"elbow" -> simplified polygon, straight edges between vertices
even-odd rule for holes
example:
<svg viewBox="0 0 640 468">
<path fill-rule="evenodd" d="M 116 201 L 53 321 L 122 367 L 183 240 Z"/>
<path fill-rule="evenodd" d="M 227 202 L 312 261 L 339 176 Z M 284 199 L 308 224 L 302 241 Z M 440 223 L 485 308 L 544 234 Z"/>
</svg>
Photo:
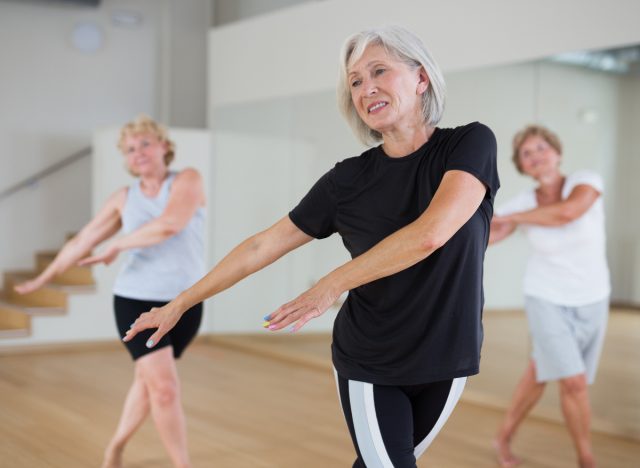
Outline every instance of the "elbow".
<svg viewBox="0 0 640 468">
<path fill-rule="evenodd" d="M 437 250 L 445 244 L 447 239 L 442 236 L 433 235 L 429 235 L 422 238 L 420 242 L 419 247 L 420 251 L 426 256 L 432 253 Z"/>
<path fill-rule="evenodd" d="M 170 238 L 178 234 L 184 227 L 178 225 L 177 223 L 165 220 L 161 225 L 161 236 L 166 239 Z"/>
<path fill-rule="evenodd" d="M 176 235 L 180 232 L 180 229 L 178 229 L 172 226 L 167 226 L 169 227 L 164 228 L 162 234 L 163 232 L 163 237 L 168 238 L 170 238 Z"/>
<path fill-rule="evenodd" d="M 573 207 L 569 206 L 563 206 L 557 214 L 556 218 L 557 224 L 562 225 L 567 224 L 574 221 L 579 218 L 580 214 Z"/>
</svg>

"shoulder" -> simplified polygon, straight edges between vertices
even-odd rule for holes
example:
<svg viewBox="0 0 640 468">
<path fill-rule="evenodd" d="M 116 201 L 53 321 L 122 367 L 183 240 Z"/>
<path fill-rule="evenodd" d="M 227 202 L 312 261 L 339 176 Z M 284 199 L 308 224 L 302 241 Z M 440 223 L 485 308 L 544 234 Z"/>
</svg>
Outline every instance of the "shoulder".
<svg viewBox="0 0 640 468">
<path fill-rule="evenodd" d="M 201 182 L 202 178 L 200 174 L 197 169 L 193 168 L 185 168 L 177 173 L 175 177 L 175 182 L 188 183 L 192 183 Z"/>
<path fill-rule="evenodd" d="M 486 125 L 477 121 L 475 121 L 464 125 L 451 128 L 438 129 L 441 136 L 454 142 L 457 142 L 465 138 L 473 137 L 474 138 L 483 138 L 495 141 L 495 136 L 492 130 Z"/>
<path fill-rule="evenodd" d="M 497 151 L 497 144 L 495 136 L 492 130 L 487 126 L 479 122 L 474 122 L 453 128 L 439 128 L 435 135 L 436 142 L 435 143 L 439 151 L 446 155 L 454 153 L 459 154 L 475 153 L 479 151 L 493 155 L 495 158 Z"/>
<path fill-rule="evenodd" d="M 129 191 L 129 187 L 125 186 L 117 190 L 110 195 L 105 204 L 105 207 L 111 208 L 119 211 L 123 211 L 122 210 L 126 202 Z"/>
<path fill-rule="evenodd" d="M 599 192 L 602 192 L 604 189 L 604 183 L 602 178 L 600 174 L 595 171 L 587 169 L 583 169 L 574 172 L 567 176 L 566 183 L 569 189 L 570 190 L 579 185 L 588 185 L 592 187 Z"/>
<path fill-rule="evenodd" d="M 364 151 L 364 152 L 357 156 L 347 158 L 337 163 L 330 172 L 336 181 L 347 181 L 352 180 L 369 167 L 370 167 L 375 157 L 375 153 L 379 148 L 375 147 Z"/>
<path fill-rule="evenodd" d="M 130 189 L 128 186 L 124 186 L 119 189 L 113 193 L 111 195 L 108 200 L 109 200 L 109 202 L 119 203 L 123 203 L 125 202 Z"/>
</svg>

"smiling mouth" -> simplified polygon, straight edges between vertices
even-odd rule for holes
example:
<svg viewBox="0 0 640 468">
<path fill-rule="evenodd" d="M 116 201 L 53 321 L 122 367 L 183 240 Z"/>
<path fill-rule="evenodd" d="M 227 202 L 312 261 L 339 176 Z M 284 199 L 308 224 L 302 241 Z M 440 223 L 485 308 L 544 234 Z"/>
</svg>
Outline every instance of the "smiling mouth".
<svg viewBox="0 0 640 468">
<path fill-rule="evenodd" d="M 370 113 L 374 112 L 386 106 L 389 103 L 382 101 L 378 101 L 380 102 L 377 102 L 367 108 L 367 112 Z"/>
</svg>

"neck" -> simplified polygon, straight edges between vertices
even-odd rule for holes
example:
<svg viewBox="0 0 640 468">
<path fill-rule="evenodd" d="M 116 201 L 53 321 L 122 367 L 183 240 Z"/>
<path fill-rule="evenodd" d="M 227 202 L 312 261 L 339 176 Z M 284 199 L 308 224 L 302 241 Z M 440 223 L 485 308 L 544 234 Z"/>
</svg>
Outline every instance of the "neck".
<svg viewBox="0 0 640 468">
<path fill-rule="evenodd" d="M 164 168 L 153 173 L 145 174 L 140 176 L 140 179 L 142 187 L 148 190 L 155 190 L 159 188 L 162 184 L 168 175 L 168 168 L 164 167 Z"/>
<path fill-rule="evenodd" d="M 554 193 L 560 190 L 564 183 L 564 176 L 557 170 L 550 173 L 541 175 L 537 179 L 539 185 L 538 189 L 541 193 L 546 194 Z"/>
<path fill-rule="evenodd" d="M 395 129 L 389 132 L 383 133 L 383 149 L 386 154 L 391 157 L 402 157 L 410 154 L 414 152 L 426 143 L 435 131 L 435 127 L 428 125 L 420 124 L 419 126 L 402 129 Z"/>
</svg>

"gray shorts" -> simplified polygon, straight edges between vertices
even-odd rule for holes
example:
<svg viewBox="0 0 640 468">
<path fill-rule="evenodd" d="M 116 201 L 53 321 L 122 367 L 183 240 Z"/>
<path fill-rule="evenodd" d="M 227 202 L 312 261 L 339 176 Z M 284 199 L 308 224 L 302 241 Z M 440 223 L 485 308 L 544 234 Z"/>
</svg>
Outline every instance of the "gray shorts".
<svg viewBox="0 0 640 468">
<path fill-rule="evenodd" d="M 532 357 L 536 366 L 536 381 L 543 382 L 559 379 L 585 373 L 589 384 L 594 381 L 605 335 L 608 317 L 609 305 L 608 298 L 592 304 L 576 307 L 558 305 L 536 297 L 525 296 L 525 309 L 528 319 L 532 344 Z"/>
</svg>

